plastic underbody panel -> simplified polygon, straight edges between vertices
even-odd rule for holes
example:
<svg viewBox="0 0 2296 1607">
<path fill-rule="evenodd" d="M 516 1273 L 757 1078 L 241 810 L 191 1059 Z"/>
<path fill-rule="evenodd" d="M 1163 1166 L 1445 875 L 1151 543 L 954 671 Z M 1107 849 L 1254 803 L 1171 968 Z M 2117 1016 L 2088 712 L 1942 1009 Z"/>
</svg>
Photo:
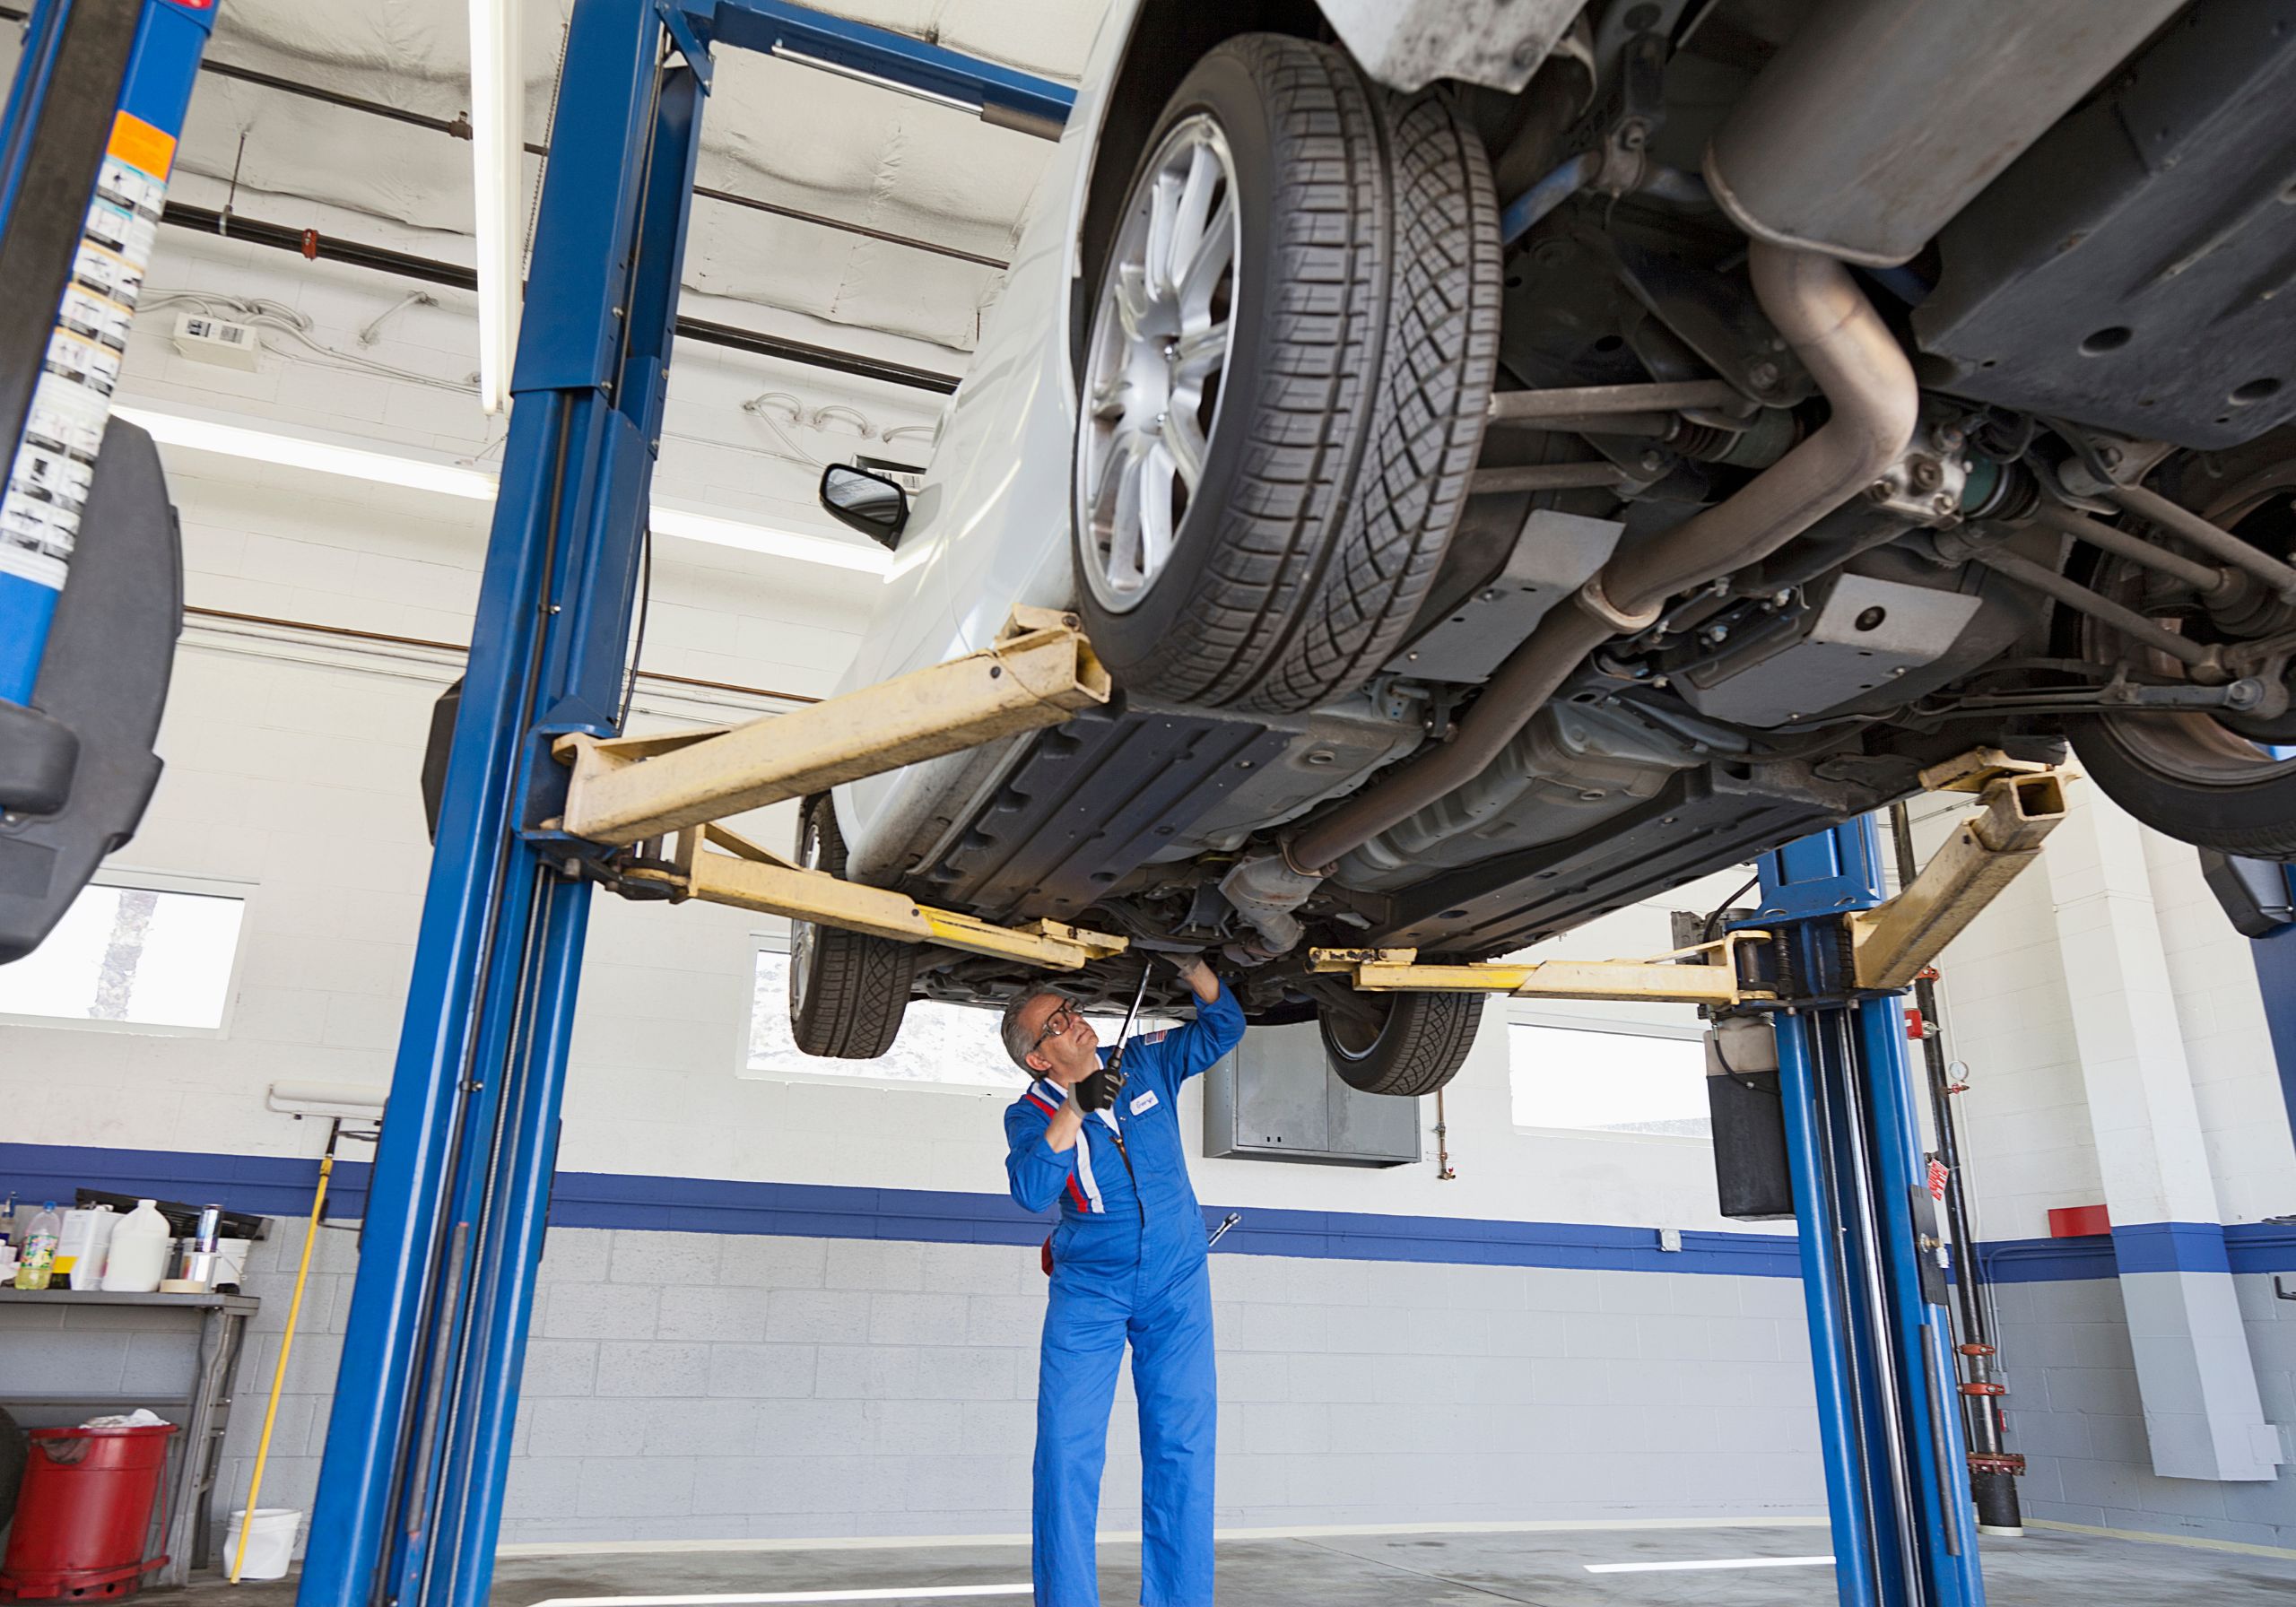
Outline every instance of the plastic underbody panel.
<svg viewBox="0 0 2296 1607">
<path fill-rule="evenodd" d="M 1079 719 L 1039 736 L 932 872 L 909 880 L 911 892 L 992 918 L 1079 918 L 1105 890 L 1215 814 L 1253 775 L 1279 760 L 1299 734 L 1235 718 L 1155 711 Z M 1801 763 L 1752 767 L 1700 767 L 1671 775 L 1657 795 L 1570 838 L 1433 873 L 1424 881 L 1386 895 L 1387 915 L 1361 939 L 1452 955 L 1481 956 L 1510 951 L 1832 823 L 1885 801 L 1874 786 L 1820 779 Z"/>
<path fill-rule="evenodd" d="M 1451 955 L 1480 957 L 1519 949 L 1596 916 L 1837 822 L 1883 800 L 1865 790 L 1814 780 L 1796 766 L 1793 781 L 1775 771 L 1748 780 L 1706 766 L 1673 775 L 1657 797 L 1569 839 L 1476 863 L 1390 895 L 1389 919 L 1365 935 L 1367 941 Z"/>
<path fill-rule="evenodd" d="M 2296 0 L 2201 0 L 2105 91 L 2035 143 L 1939 237 L 1943 274 L 1912 321 L 1933 369 L 1925 378 L 1953 393 L 2205 448 L 2235 446 L 2296 415 L 2296 222 L 2288 190 L 2296 163 L 2288 109 L 2296 91 Z"/>
<path fill-rule="evenodd" d="M 1033 739 L 1026 753 L 930 873 L 913 880 L 917 893 L 993 918 L 1075 918 L 1109 884 L 1149 860 L 1284 751 L 1294 734 L 1246 720 L 1168 712 L 1130 712 L 1080 717 Z"/>
</svg>

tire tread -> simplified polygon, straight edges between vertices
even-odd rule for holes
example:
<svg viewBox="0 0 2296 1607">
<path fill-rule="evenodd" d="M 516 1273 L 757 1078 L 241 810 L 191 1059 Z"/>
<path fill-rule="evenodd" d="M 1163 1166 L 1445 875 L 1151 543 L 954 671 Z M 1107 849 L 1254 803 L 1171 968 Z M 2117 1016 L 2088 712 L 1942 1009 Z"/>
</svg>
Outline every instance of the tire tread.
<svg viewBox="0 0 2296 1607">
<path fill-rule="evenodd" d="M 1395 994 L 1390 1018 L 1368 1053 L 1352 1060 L 1335 1052 L 1327 1027 L 1324 1038 L 1334 1067 L 1346 1084 L 1362 1092 L 1397 1097 L 1422 1097 L 1442 1089 L 1456 1076 L 1474 1042 L 1482 1018 L 1484 995 L 1474 993 Z"/>
<path fill-rule="evenodd" d="M 1285 36 L 1255 34 L 1223 43 L 1264 91 L 1280 184 L 1265 226 L 1279 251 L 1257 394 L 1222 397 L 1223 416 L 1246 401 L 1242 469 L 1230 486 L 1212 552 L 1171 628 L 1139 663 L 1118 666 L 1126 681 L 1179 701 L 1276 711 L 1303 711 L 1354 688 L 1392 654 L 1431 586 L 1458 517 L 1481 439 L 1496 366 L 1500 320 L 1496 203 L 1486 155 L 1473 132 L 1441 95 L 1398 96 L 1369 83 L 1342 50 Z"/>
<path fill-rule="evenodd" d="M 890 1052 L 901 1027 L 910 995 L 914 968 L 909 946 L 889 939 L 823 925 L 817 929 L 809 997 L 792 1000 L 789 1016 L 792 1036 L 801 1052 L 813 1056 L 857 1060 L 872 1059 Z M 808 823 L 818 827 L 821 838 L 820 866 L 832 874 L 843 874 L 847 855 L 829 798 L 818 794 L 805 801 L 801 812 L 800 839 Z"/>
</svg>

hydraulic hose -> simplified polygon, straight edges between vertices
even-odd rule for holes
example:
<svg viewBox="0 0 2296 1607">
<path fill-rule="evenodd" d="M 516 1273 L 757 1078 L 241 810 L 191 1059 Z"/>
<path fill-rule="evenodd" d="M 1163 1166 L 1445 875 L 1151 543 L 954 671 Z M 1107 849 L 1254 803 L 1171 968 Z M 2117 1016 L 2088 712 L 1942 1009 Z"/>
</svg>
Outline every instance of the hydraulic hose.
<svg viewBox="0 0 2296 1607">
<path fill-rule="evenodd" d="M 1499 668 L 1448 743 L 1360 793 L 1292 841 L 1290 864 L 1311 872 L 1334 865 L 1343 856 L 1469 781 L 1488 767 L 1590 651 L 1672 596 L 1764 559 L 1874 482 L 1904 452 L 1918 421 L 1918 392 L 1910 362 L 1841 263 L 1816 254 L 1756 242 L 1749 253 L 1753 286 L 1762 308 L 1806 367 L 1831 404 L 1830 420 L 1736 493 L 1611 562 L 1579 595 L 1577 606 L 1554 608 Z"/>
</svg>

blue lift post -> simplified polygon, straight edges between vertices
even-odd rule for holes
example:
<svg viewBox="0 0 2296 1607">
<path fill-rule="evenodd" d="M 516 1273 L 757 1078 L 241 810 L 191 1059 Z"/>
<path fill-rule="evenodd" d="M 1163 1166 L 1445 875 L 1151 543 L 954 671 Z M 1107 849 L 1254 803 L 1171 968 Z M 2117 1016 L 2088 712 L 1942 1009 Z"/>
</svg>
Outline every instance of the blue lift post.
<svg viewBox="0 0 2296 1607">
<path fill-rule="evenodd" d="M 1790 1003 L 1774 1015 L 1839 1599 L 1844 1607 L 1980 1607 L 1984 1600 L 1951 1344 L 1941 1235 L 1929 1195 L 1900 995 L 1858 995 L 1854 985 L 1845 916 L 1882 904 L 1885 896 L 1875 819 L 1868 815 L 1761 857 L 1761 905 L 1749 925 L 1777 934 L 1778 993 Z"/>
<path fill-rule="evenodd" d="M 25 41 L 0 130 L 0 292 L 16 303 L 0 314 L 11 342 L 39 332 L 47 339 L 46 363 L 0 382 L 0 445 L 6 448 L 7 479 L 0 487 L 0 701 L 30 705 L 101 439 L 198 65 L 214 22 L 214 0 L 37 0 L 26 22 Z"/>
<path fill-rule="evenodd" d="M 1062 121 L 1074 97 L 1063 88 L 889 32 L 760 0 L 576 0 L 570 28 L 511 389 L 514 408 L 389 1101 L 378 1153 L 299 1602 L 302 1607 L 482 1607 L 488 1594 L 535 1273 L 542 1249 L 594 863 L 600 851 L 551 829 L 565 788 L 551 744 L 563 734 L 614 733 L 660 427 L 711 44 L 773 51 L 1038 131 Z"/>
</svg>

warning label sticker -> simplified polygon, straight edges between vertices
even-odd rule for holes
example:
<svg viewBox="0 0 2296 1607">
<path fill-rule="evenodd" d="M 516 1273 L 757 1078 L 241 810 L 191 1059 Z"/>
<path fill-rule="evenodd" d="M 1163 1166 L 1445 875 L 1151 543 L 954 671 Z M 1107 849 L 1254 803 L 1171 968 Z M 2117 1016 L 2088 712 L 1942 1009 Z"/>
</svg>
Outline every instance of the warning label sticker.
<svg viewBox="0 0 2296 1607">
<path fill-rule="evenodd" d="M 30 407 L 25 430 L 0 497 L 0 570 L 59 589 L 64 583 L 127 343 L 133 313 L 154 246 L 176 142 L 162 131 L 124 113 L 117 115 Z"/>
</svg>

